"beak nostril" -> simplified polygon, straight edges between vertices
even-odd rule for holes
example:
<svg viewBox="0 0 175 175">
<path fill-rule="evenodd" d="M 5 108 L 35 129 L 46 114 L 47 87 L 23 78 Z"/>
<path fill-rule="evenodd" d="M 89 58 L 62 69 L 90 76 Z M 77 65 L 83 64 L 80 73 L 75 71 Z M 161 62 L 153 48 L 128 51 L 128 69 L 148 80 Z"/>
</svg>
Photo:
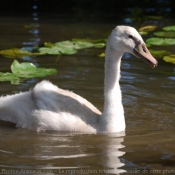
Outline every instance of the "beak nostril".
<svg viewBox="0 0 175 175">
<path fill-rule="evenodd" d="M 142 48 L 145 53 L 147 53 L 147 52 L 146 48 L 142 45 Z"/>
</svg>

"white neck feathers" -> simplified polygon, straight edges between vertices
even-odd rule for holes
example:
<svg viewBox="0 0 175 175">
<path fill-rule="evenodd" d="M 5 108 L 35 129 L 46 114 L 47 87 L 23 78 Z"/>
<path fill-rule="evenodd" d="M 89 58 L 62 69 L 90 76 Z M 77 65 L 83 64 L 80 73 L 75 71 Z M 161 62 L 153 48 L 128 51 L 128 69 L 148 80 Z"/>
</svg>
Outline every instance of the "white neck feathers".
<svg viewBox="0 0 175 175">
<path fill-rule="evenodd" d="M 108 40 L 107 49 L 106 47 L 105 70 L 105 88 L 104 92 L 105 98 L 104 110 L 102 115 L 101 122 L 105 125 L 103 126 L 103 130 L 107 132 L 116 132 L 123 131 L 125 128 L 125 123 L 124 112 L 122 102 L 122 97 L 119 83 L 120 75 L 120 71 L 121 59 L 123 55 L 123 52 L 115 50 L 111 47 L 109 42 Z"/>
</svg>

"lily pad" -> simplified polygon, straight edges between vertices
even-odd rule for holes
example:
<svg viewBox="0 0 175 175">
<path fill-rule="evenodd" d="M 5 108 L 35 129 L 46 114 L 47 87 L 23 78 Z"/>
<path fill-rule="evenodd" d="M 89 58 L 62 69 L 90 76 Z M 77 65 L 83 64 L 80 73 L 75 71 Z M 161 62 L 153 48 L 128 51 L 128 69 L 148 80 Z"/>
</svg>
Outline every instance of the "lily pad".
<svg viewBox="0 0 175 175">
<path fill-rule="evenodd" d="M 105 53 L 102 53 L 97 56 L 101 57 L 105 57 Z"/>
<path fill-rule="evenodd" d="M 94 44 L 90 42 L 74 41 L 73 40 L 74 46 L 74 48 L 77 49 L 81 49 L 90 48 L 94 46 Z"/>
<path fill-rule="evenodd" d="M 146 40 L 147 44 L 149 44 L 159 46 L 166 46 L 175 45 L 175 39 L 171 38 L 150 38 Z"/>
<path fill-rule="evenodd" d="M 163 27 L 164 32 L 165 31 L 175 31 L 175 25 L 171 25 L 173 26 L 169 26 Z"/>
<path fill-rule="evenodd" d="M 94 47 L 94 44 L 90 42 L 80 41 L 60 41 L 62 42 L 57 42 L 53 44 L 54 43 L 49 43 L 45 42 L 45 46 L 47 47 L 42 47 L 38 50 L 42 53 L 54 55 L 60 55 L 64 54 L 67 55 L 71 55 L 77 53 L 78 48 L 79 49 L 82 49 Z M 95 47 L 102 47 L 102 45 L 98 46 Z"/>
<path fill-rule="evenodd" d="M 171 31 L 163 32 L 165 31 L 158 31 L 160 32 L 156 32 L 152 33 L 156 36 L 161 37 L 175 37 L 175 32 Z"/>
<path fill-rule="evenodd" d="M 165 56 L 164 55 L 163 60 L 170 63 L 175 64 L 175 55 L 170 55 L 169 56 Z"/>
<path fill-rule="evenodd" d="M 17 61 L 15 59 L 11 66 L 11 69 L 12 73 L 6 72 L 7 73 L 0 72 L 0 81 L 11 81 L 12 84 L 19 84 L 19 83 L 20 78 L 24 78 L 41 77 L 51 75 L 56 73 L 57 71 L 56 69 L 52 69 L 38 68 L 34 65 L 31 63 L 25 62 L 27 63 L 21 63 L 21 64 Z"/>
<path fill-rule="evenodd" d="M 5 72 L 7 73 L 0 72 L 0 82 L 9 81 L 11 81 L 11 84 L 19 84 L 19 79 L 20 81 L 19 77 L 16 76 L 12 73 Z"/>
<path fill-rule="evenodd" d="M 145 31 L 140 31 L 139 34 L 142 35 L 147 35 L 149 33 Z"/>
<path fill-rule="evenodd" d="M 53 55 L 63 55 L 61 54 L 71 55 L 77 53 L 77 50 L 72 48 L 63 47 L 59 47 L 56 46 L 52 47 L 43 47 L 39 48 L 39 51 L 42 53 Z"/>
<path fill-rule="evenodd" d="M 147 43 L 146 42 L 146 46 L 147 48 L 151 47 L 151 44 Z"/>
<path fill-rule="evenodd" d="M 24 63 L 20 63 L 17 61 L 15 59 L 11 66 L 11 70 L 13 74 L 17 77 L 29 78 L 34 77 L 42 77 L 54 74 L 58 71 L 55 69 L 53 69 L 37 68 L 34 64 L 26 62 Z"/>
<path fill-rule="evenodd" d="M 154 31 L 156 28 L 156 26 L 152 25 L 147 25 L 149 26 L 145 26 L 138 29 L 139 32 L 147 32 Z"/>
<path fill-rule="evenodd" d="M 0 53 L 2 55 L 5 57 L 10 58 L 21 58 L 27 56 L 37 56 L 44 55 L 44 53 L 38 53 L 40 52 L 36 53 L 33 53 L 26 50 L 22 50 L 18 48 L 12 48 L 14 49 L 1 50 Z"/>
<path fill-rule="evenodd" d="M 93 47 L 98 48 L 103 48 L 107 45 L 104 43 L 97 43 L 93 45 L 95 46 Z"/>
<path fill-rule="evenodd" d="M 164 58 L 162 57 L 167 56 L 171 54 L 169 51 L 163 50 L 153 50 L 151 49 L 149 50 L 152 55 L 156 58 Z"/>
<path fill-rule="evenodd" d="M 47 47 L 51 47 L 55 46 L 53 43 L 49 42 L 44 42 L 44 46 Z"/>
<path fill-rule="evenodd" d="M 81 49 L 90 48 L 94 46 L 94 44 L 90 42 L 80 41 L 60 41 L 62 42 L 57 42 L 56 41 L 55 46 L 62 48 L 79 49 Z"/>
<path fill-rule="evenodd" d="M 96 44 L 97 43 L 106 43 L 107 41 L 107 39 L 97 39 L 95 40 L 87 38 L 85 39 L 73 38 L 72 41 L 77 41 L 88 42 Z"/>
</svg>

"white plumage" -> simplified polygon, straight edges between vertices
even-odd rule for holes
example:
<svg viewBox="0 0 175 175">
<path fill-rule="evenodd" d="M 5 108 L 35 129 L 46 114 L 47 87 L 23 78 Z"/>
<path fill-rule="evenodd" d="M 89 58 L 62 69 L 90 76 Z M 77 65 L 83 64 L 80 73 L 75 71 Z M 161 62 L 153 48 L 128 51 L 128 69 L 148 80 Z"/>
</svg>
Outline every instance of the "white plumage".
<svg viewBox="0 0 175 175">
<path fill-rule="evenodd" d="M 154 68 L 157 64 L 157 61 L 153 58 L 147 49 L 141 37 L 134 28 L 126 26 L 117 26 L 111 33 L 108 39 L 106 50 L 105 67 L 105 89 L 104 93 L 105 97 L 104 111 L 102 113 L 87 100 L 69 91 L 61 89 L 54 85 L 48 81 L 43 81 L 39 83 L 31 91 L 5 96 L 0 98 L 0 120 L 8 121 L 16 124 L 16 127 L 19 127 L 37 130 L 46 130 L 69 131 L 87 132 L 89 133 L 106 132 L 110 133 L 124 131 L 125 129 L 125 123 L 124 112 L 121 100 L 122 100 L 119 82 L 120 76 L 120 67 L 121 59 L 125 51 L 131 53 L 143 59 Z"/>
</svg>

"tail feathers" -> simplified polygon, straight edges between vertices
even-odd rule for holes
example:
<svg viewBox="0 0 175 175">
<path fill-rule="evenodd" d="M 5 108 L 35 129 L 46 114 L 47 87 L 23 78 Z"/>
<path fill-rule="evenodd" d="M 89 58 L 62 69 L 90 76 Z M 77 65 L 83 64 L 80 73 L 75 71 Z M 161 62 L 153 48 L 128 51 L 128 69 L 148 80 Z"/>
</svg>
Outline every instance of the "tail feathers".
<svg viewBox="0 0 175 175">
<path fill-rule="evenodd" d="M 0 120 L 7 121 L 13 123 L 17 124 L 16 125 L 16 127 L 20 127 L 25 128 L 27 124 L 27 121 L 26 123 L 24 115 L 20 112 L 18 111 L 17 113 L 16 110 L 5 108 L 2 109 L 0 109 Z"/>
<path fill-rule="evenodd" d="M 30 121 L 32 117 L 31 111 L 35 109 L 34 103 L 31 97 L 31 93 L 29 92 L 23 92 L 25 93 L 20 93 L 18 94 L 5 96 L 0 98 L 0 120 L 11 122 L 16 124 L 17 127 L 27 128 L 30 123 Z"/>
</svg>

